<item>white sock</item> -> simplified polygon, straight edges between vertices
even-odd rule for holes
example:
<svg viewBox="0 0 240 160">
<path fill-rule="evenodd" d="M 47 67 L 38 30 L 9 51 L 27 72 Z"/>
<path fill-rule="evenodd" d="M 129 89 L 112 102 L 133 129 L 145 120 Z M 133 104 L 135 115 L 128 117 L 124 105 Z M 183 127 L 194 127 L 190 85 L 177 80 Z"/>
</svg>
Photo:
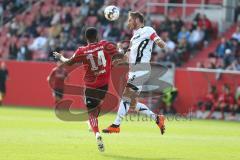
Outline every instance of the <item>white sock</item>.
<svg viewBox="0 0 240 160">
<path fill-rule="evenodd" d="M 127 99 L 123 97 L 123 98 L 120 103 L 119 110 L 118 108 L 117 116 L 113 124 L 116 125 L 120 125 L 122 120 L 127 113 L 130 107 L 130 101 Z"/>
<path fill-rule="evenodd" d="M 100 133 L 98 132 L 96 132 L 96 135 L 95 135 L 97 139 L 100 135 Z"/>
<path fill-rule="evenodd" d="M 146 115 L 151 118 L 151 119 L 155 121 L 156 120 L 156 116 L 158 116 L 152 112 L 145 104 L 141 103 L 138 102 L 136 106 L 135 110 L 142 114 Z"/>
</svg>

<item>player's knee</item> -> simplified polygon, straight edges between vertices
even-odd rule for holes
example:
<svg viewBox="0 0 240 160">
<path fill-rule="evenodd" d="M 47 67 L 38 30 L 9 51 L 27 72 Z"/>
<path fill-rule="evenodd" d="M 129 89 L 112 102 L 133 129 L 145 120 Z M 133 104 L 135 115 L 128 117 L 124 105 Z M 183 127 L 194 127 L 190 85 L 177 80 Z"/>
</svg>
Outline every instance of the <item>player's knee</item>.
<svg viewBox="0 0 240 160">
<path fill-rule="evenodd" d="M 132 98 L 131 100 L 130 107 L 134 109 L 136 108 L 137 100 L 137 98 Z"/>
<path fill-rule="evenodd" d="M 99 101 L 95 100 L 87 100 L 86 105 L 88 110 L 90 111 L 96 109 L 97 107 L 100 103 Z"/>
</svg>

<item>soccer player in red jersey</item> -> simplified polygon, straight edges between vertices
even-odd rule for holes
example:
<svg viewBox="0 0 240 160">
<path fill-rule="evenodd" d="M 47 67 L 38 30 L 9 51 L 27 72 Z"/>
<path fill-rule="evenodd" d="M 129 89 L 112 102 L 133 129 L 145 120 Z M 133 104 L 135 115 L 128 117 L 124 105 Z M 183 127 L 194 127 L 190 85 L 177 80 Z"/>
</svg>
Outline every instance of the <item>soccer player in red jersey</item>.
<svg viewBox="0 0 240 160">
<path fill-rule="evenodd" d="M 106 93 L 108 89 L 108 82 L 109 84 L 112 56 L 116 53 L 116 47 L 109 42 L 102 40 L 98 42 L 98 33 L 96 28 L 91 27 L 86 29 L 85 36 L 87 40 L 88 45 L 78 48 L 70 59 L 66 58 L 61 54 L 57 52 L 53 53 L 55 57 L 65 64 L 71 65 L 75 63 L 81 62 L 88 65 L 84 65 L 86 72 L 84 79 L 86 88 L 85 91 L 85 101 L 88 111 L 89 117 L 89 121 L 92 129 L 95 134 L 97 141 L 99 151 L 104 151 L 104 146 L 101 135 L 100 136 L 98 125 L 98 116 L 100 112 L 99 105 L 104 98 Z M 83 56 L 87 57 L 82 61 Z"/>
<path fill-rule="evenodd" d="M 57 103 L 63 98 L 64 86 L 64 81 L 66 76 L 67 78 L 67 71 L 60 65 L 62 64 L 58 62 L 57 65 L 57 67 L 53 69 L 51 74 L 49 75 L 53 75 L 54 79 L 54 88 L 53 88 L 54 90 L 53 95 L 55 99 L 55 103 Z M 48 81 L 49 79 L 51 77 L 48 77 Z"/>
<path fill-rule="evenodd" d="M 227 108 L 232 108 L 234 105 L 234 96 L 231 92 L 229 85 L 225 84 L 224 85 L 222 89 L 223 90 L 221 94 L 220 94 L 218 98 L 217 103 L 216 105 L 212 106 L 211 110 L 207 117 L 208 118 L 212 118 L 212 115 L 216 108 L 219 108 L 221 112 L 221 119 L 224 119 L 225 118 L 224 114 L 224 110 Z"/>
</svg>

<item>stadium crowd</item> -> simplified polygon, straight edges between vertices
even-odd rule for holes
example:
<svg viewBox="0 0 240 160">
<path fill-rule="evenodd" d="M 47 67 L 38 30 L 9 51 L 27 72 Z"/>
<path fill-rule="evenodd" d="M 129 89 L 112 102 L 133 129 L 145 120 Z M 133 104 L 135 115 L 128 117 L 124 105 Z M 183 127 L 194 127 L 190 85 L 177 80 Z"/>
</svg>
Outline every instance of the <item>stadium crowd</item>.
<svg viewBox="0 0 240 160">
<path fill-rule="evenodd" d="M 197 65 L 197 67 L 202 68 L 214 69 L 231 70 L 240 71 L 240 26 L 237 26 L 236 30 L 231 37 L 232 38 L 228 40 L 224 37 L 221 37 L 221 39 L 219 43 L 216 48 L 215 52 L 213 52 L 209 53 L 207 61 L 207 65 L 203 65 L 205 64 L 199 62 Z"/>
<path fill-rule="evenodd" d="M 127 0 L 122 7 L 120 19 L 116 22 L 110 22 L 105 19 L 103 13 L 105 6 L 112 4 L 117 5 L 117 1 L 91 0 L 87 1 L 79 0 L 50 0 L 50 3 L 46 1 L 41 2 L 39 6 L 34 9 L 33 13 L 27 11 L 22 18 L 17 18 L 13 19 L 8 27 L 10 36 L 16 38 L 12 38 L 9 47 L 9 59 L 26 60 L 34 60 L 49 61 L 53 60 L 51 53 L 53 51 L 58 51 L 62 50 L 67 51 L 65 56 L 70 56 L 75 49 L 79 46 L 86 44 L 83 34 L 84 30 L 88 26 L 97 26 L 100 32 L 101 38 L 114 42 L 127 41 L 131 38 L 131 31 L 128 30 L 126 25 L 128 12 L 131 8 Z M 214 36 L 214 30 L 211 22 L 206 15 L 197 14 L 193 21 L 194 22 L 186 23 L 179 17 L 173 18 L 165 17 L 164 21 L 153 21 L 152 25 L 158 33 L 167 43 L 167 50 L 161 50 L 157 47 L 154 47 L 152 61 L 156 62 L 167 61 L 173 62 L 178 66 L 179 66 L 188 60 L 189 56 L 202 48 L 203 44 L 207 44 Z M 22 20 L 26 18 L 29 20 Z"/>
<path fill-rule="evenodd" d="M 169 61 L 173 62 L 178 66 L 179 66 L 184 62 L 188 60 L 189 56 L 193 55 L 197 51 L 202 49 L 204 45 L 206 45 L 214 38 L 215 38 L 216 33 L 216 29 L 214 29 L 212 22 L 208 19 L 206 15 L 198 13 L 191 23 L 187 23 L 183 21 L 179 16 L 175 19 L 171 19 L 168 17 L 164 18 L 166 19 L 158 25 L 154 25 L 158 33 L 167 44 L 167 50 L 162 50 L 162 51 L 155 47 L 153 61 L 157 62 L 162 61 Z"/>
<path fill-rule="evenodd" d="M 38 0 L 0 0 L 0 22 L 1 22 L 0 24 L 5 23 L 10 20 L 20 12 L 27 8 L 29 6 L 35 3 Z"/>
</svg>

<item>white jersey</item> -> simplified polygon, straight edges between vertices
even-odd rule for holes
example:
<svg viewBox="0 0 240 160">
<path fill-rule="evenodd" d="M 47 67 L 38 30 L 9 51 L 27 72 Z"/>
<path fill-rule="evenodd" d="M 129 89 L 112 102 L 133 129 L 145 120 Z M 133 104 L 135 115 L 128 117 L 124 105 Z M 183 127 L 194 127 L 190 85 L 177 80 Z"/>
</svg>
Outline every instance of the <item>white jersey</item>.
<svg viewBox="0 0 240 160">
<path fill-rule="evenodd" d="M 156 32 L 153 28 L 148 26 L 145 26 L 143 27 L 133 31 L 133 37 L 132 37 L 130 42 L 131 42 L 129 59 L 129 63 L 133 64 L 142 63 L 148 63 L 150 62 L 153 45 L 155 39 L 158 38 L 159 38 L 156 33 Z"/>
</svg>

